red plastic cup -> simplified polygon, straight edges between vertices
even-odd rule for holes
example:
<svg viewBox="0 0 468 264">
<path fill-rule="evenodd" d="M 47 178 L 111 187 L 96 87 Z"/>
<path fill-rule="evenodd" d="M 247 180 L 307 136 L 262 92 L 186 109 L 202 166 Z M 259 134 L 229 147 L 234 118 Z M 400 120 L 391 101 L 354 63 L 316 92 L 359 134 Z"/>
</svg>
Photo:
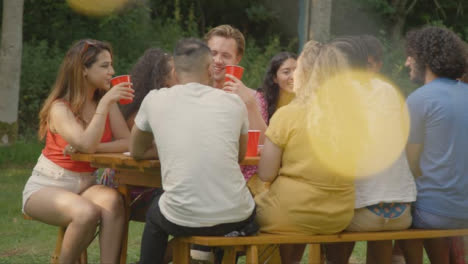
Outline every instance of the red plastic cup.
<svg viewBox="0 0 468 264">
<path fill-rule="evenodd" d="M 258 155 L 258 145 L 260 134 L 260 130 L 249 130 L 248 133 L 248 141 L 247 146 L 246 157 L 253 157 Z"/>
<path fill-rule="evenodd" d="M 131 78 L 130 75 L 121 75 L 115 77 L 110 80 L 111 84 L 112 87 L 119 84 L 123 82 L 131 82 Z M 132 102 L 134 100 L 132 99 L 120 99 L 119 102 L 122 105 L 128 104 Z"/>
<path fill-rule="evenodd" d="M 225 72 L 226 74 L 230 74 L 234 76 L 241 81 L 243 73 L 244 72 L 244 68 L 240 66 L 236 65 L 226 65 L 225 68 Z M 232 80 L 230 78 L 226 76 L 225 78 L 225 82 Z"/>
</svg>

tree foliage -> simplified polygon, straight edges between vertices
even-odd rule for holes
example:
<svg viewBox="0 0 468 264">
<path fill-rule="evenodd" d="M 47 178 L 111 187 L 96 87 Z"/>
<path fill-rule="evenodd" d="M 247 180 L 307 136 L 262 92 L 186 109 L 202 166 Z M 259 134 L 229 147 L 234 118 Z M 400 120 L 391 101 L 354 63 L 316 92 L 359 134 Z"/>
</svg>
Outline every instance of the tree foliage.
<svg viewBox="0 0 468 264">
<path fill-rule="evenodd" d="M 114 66 L 117 74 L 128 73 L 132 66 L 148 47 L 158 47 L 170 52 L 178 39 L 191 36 L 200 37 L 210 28 L 222 23 L 228 23 L 240 28 L 247 38 L 248 49 L 242 65 L 248 69 L 244 77 L 246 84 L 251 87 L 259 87 L 266 65 L 271 56 L 283 48 L 280 43 L 278 33 L 274 31 L 274 21 L 276 17 L 263 6 L 260 0 L 227 0 L 222 2 L 213 0 L 173 0 L 169 1 L 157 0 L 134 0 L 121 12 L 102 17 L 89 17 L 74 12 L 65 1 L 47 0 L 27 0 L 24 6 L 24 50 L 22 60 L 21 88 L 19 102 L 19 129 L 23 135 L 31 136 L 37 132 L 37 117 L 39 110 L 53 83 L 59 66 L 67 49 L 77 40 L 85 38 L 92 38 L 107 41 L 112 44 L 114 53 Z"/>
<path fill-rule="evenodd" d="M 387 32 L 391 32 L 394 39 L 399 38 L 403 35 L 406 30 L 423 25 L 430 24 L 445 25 L 461 35 L 463 39 L 468 39 L 468 16 L 466 15 L 468 11 L 468 1 L 464 0 L 359 0 L 363 5 L 363 7 L 373 12 L 377 12 L 378 15 L 386 19 L 384 26 Z"/>
</svg>

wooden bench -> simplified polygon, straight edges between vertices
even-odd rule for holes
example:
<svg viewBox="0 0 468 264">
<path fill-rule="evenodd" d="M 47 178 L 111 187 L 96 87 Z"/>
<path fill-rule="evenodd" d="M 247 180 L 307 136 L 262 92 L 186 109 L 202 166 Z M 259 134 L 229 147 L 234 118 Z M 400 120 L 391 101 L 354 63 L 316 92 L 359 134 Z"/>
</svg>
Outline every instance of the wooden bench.
<svg viewBox="0 0 468 264">
<path fill-rule="evenodd" d="M 408 229 L 410 230 L 394 231 L 370 232 L 343 232 L 338 234 L 328 235 L 282 235 L 260 234 L 256 236 L 244 237 L 213 237 L 203 236 L 183 237 L 175 238 L 173 242 L 173 264 L 187 264 L 190 260 L 190 245 L 195 244 L 216 247 L 221 247 L 226 250 L 222 263 L 235 263 L 236 255 L 236 251 L 246 251 L 246 264 L 258 264 L 258 246 L 272 244 L 308 244 L 308 263 L 314 264 L 318 264 L 322 263 L 322 257 L 320 244 L 325 243 L 329 243 L 359 241 L 400 240 L 436 238 L 445 237 L 464 236 L 468 235 L 468 229 L 436 230 Z"/>
<path fill-rule="evenodd" d="M 59 227 L 59 229 L 57 237 L 56 246 L 54 252 L 51 257 L 51 264 L 59 264 L 59 257 L 61 252 L 62 244 L 64 236 L 66 229 L 66 227 Z M 78 264 L 87 264 L 87 250 L 84 250 L 80 256 L 80 259 L 78 260 Z M 23 218 L 26 220 L 34 220 L 33 218 L 25 214 L 23 214 Z"/>
</svg>

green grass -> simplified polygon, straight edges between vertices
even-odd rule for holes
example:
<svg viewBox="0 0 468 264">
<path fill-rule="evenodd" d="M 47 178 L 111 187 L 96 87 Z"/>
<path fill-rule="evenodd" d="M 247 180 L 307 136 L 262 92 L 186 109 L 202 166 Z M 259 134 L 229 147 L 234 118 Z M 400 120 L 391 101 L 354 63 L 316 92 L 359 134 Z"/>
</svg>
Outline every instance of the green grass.
<svg viewBox="0 0 468 264">
<path fill-rule="evenodd" d="M 40 153 L 42 147 L 42 143 L 21 141 L 14 145 L 7 147 L 0 147 L 0 264 L 20 264 L 49 263 L 51 254 L 54 250 L 58 228 L 45 224 L 36 221 L 24 220 L 21 211 L 22 190 Z M 135 222 L 130 223 L 127 263 L 136 262 L 139 258 L 140 241 L 144 225 L 143 223 Z M 354 250 L 351 263 L 356 264 L 365 263 L 366 248 L 364 242 L 358 242 Z M 99 263 L 99 250 L 98 239 L 95 239 L 88 249 L 88 263 Z M 302 263 L 307 263 L 307 253 L 303 259 Z M 238 263 L 245 263 L 242 257 Z M 425 263 L 429 263 L 426 258 Z"/>
</svg>

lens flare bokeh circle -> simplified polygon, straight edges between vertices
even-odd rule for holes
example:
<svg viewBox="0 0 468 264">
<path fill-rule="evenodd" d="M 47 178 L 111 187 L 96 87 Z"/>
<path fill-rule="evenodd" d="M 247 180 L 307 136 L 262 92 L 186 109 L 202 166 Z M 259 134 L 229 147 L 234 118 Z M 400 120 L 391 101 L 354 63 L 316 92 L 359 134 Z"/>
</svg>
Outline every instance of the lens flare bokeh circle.
<svg viewBox="0 0 468 264">
<path fill-rule="evenodd" d="M 331 171 L 345 177 L 360 178 L 372 175 L 386 169 L 401 156 L 407 141 L 409 130 L 409 114 L 404 98 L 398 89 L 383 78 L 367 72 L 354 71 L 341 74 L 327 81 L 318 88 L 310 106 L 309 128 L 313 151 L 319 161 Z"/>
</svg>

